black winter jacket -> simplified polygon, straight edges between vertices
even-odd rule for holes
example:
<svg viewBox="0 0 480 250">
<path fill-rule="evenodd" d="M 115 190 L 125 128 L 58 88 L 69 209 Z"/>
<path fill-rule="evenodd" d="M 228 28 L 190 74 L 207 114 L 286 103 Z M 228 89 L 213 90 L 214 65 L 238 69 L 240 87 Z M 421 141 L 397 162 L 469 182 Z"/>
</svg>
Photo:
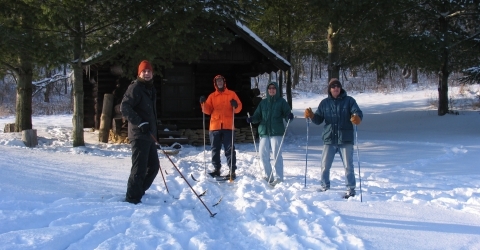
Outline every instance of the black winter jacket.
<svg viewBox="0 0 480 250">
<path fill-rule="evenodd" d="M 156 91 L 155 86 L 144 83 L 141 79 L 137 79 L 130 84 L 122 99 L 121 108 L 122 116 L 128 120 L 128 137 L 130 141 L 139 139 L 153 142 L 152 134 L 157 139 L 157 122 L 156 99 Z M 150 126 L 150 133 L 142 133 L 138 126 L 138 125 L 144 122 L 148 122 Z"/>
</svg>

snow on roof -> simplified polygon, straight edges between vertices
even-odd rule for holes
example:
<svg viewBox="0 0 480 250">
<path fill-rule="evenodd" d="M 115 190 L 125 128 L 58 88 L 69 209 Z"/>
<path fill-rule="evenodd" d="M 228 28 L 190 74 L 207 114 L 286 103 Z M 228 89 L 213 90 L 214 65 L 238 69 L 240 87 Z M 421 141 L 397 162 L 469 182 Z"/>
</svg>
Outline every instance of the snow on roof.
<svg viewBox="0 0 480 250">
<path fill-rule="evenodd" d="M 291 66 L 291 64 L 285 59 L 277 53 L 271 48 L 260 38 L 252 31 L 247 27 L 238 21 L 236 21 L 236 25 L 240 28 L 247 33 L 255 40 L 271 53 L 276 57 L 284 62 L 286 65 Z"/>
</svg>

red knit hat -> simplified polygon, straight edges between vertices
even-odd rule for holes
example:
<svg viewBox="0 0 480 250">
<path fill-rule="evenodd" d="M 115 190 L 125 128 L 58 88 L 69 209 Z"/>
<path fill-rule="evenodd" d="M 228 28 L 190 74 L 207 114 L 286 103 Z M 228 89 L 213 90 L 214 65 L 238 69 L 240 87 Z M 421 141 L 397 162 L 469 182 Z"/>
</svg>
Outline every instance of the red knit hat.
<svg viewBox="0 0 480 250">
<path fill-rule="evenodd" d="M 145 60 L 144 60 L 139 64 L 138 69 L 138 75 L 140 75 L 140 74 L 143 70 L 148 69 L 153 73 L 153 69 L 149 61 Z"/>
</svg>

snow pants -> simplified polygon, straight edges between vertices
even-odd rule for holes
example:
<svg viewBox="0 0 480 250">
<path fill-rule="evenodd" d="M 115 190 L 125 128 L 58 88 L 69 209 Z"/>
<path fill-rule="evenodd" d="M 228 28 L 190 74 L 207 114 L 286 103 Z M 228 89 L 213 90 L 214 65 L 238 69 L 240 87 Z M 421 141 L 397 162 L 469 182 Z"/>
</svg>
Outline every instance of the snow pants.
<svg viewBox="0 0 480 250">
<path fill-rule="evenodd" d="M 134 140 L 131 142 L 132 154 L 132 166 L 130 175 L 128 179 L 126 196 L 127 200 L 136 202 L 140 202 L 141 198 L 150 187 L 159 171 L 159 162 L 157 150 L 155 143 L 151 140 Z"/>
<path fill-rule="evenodd" d="M 221 163 L 220 156 L 222 145 L 224 149 L 224 153 L 227 160 L 228 167 L 232 166 L 232 170 L 236 170 L 236 154 L 234 144 L 232 144 L 232 136 L 234 136 L 234 131 L 230 130 L 223 129 L 219 130 L 209 131 L 209 135 L 211 144 L 212 160 L 212 164 L 216 170 L 221 170 Z M 232 153 L 232 148 L 233 150 L 233 156 Z"/>
</svg>

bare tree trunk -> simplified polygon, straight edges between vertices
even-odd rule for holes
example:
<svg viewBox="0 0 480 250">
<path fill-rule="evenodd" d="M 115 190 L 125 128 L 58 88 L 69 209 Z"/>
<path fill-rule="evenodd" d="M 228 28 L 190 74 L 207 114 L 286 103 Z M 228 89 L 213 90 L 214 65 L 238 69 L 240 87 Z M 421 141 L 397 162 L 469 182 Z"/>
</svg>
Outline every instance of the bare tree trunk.
<svg viewBox="0 0 480 250">
<path fill-rule="evenodd" d="M 310 66 L 310 83 L 314 82 L 313 81 L 314 72 L 315 68 L 315 62 L 313 54 L 311 57 Z"/>
<path fill-rule="evenodd" d="M 295 88 L 299 83 L 301 68 L 301 63 L 298 61 L 297 61 L 293 64 L 295 65 L 293 70 L 292 79 L 292 89 L 296 89 Z M 291 68 L 290 71 L 291 73 Z"/>
<path fill-rule="evenodd" d="M 291 92 L 292 86 L 292 81 L 291 68 L 290 68 L 285 72 L 286 82 L 286 91 L 287 101 L 290 107 L 291 109 L 292 107 L 292 90 Z M 287 60 L 290 61 L 291 59 L 291 48 L 289 45 L 287 53 Z"/>
<path fill-rule="evenodd" d="M 52 84 L 50 83 L 49 83 L 45 86 L 46 90 L 45 88 L 44 98 L 44 102 L 49 103 L 49 97 L 51 93 L 52 88 Z M 47 79 L 51 77 L 52 75 L 50 70 L 46 69 L 46 77 Z M 48 66 L 47 67 L 48 69 Z"/>
<path fill-rule="evenodd" d="M 74 108 L 72 122 L 73 126 L 73 130 L 72 134 L 73 138 L 73 147 L 84 146 L 84 133 L 83 129 L 84 117 L 84 95 L 83 84 L 82 49 L 82 40 L 80 34 L 75 32 L 74 37 L 74 58 L 77 62 L 72 63 L 74 77 L 73 86 L 73 103 Z M 79 21 L 76 28 L 79 32 L 81 29 L 81 25 Z"/>
<path fill-rule="evenodd" d="M 448 48 L 449 44 L 448 37 L 448 24 L 446 18 L 440 18 L 439 20 L 440 24 L 440 28 L 443 34 L 444 34 L 442 42 L 441 62 L 442 64 L 439 74 L 439 81 L 438 94 L 439 92 L 438 115 L 441 116 L 447 114 L 449 110 L 448 107 L 448 80 L 449 74 L 448 67 L 449 53 Z"/>
<path fill-rule="evenodd" d="M 377 66 L 376 69 L 377 74 L 376 74 L 377 76 L 376 81 L 377 85 L 379 85 L 383 84 L 383 81 L 385 78 L 386 73 L 384 69 L 379 66 Z"/>
<path fill-rule="evenodd" d="M 281 86 L 283 86 L 284 78 L 284 73 L 285 73 L 284 71 L 280 71 L 278 79 L 279 88 Z"/>
<path fill-rule="evenodd" d="M 324 63 L 319 61 L 318 66 L 319 78 L 322 78 L 322 63 Z"/>
<path fill-rule="evenodd" d="M 16 101 L 16 109 L 15 128 L 15 132 L 20 132 L 28 129 L 32 129 L 32 86 L 33 68 L 30 56 L 26 54 L 22 53 L 19 58 L 20 66 L 17 73 L 18 75 L 17 96 Z"/>
<path fill-rule="evenodd" d="M 335 78 L 339 78 L 340 74 L 339 72 L 340 67 L 339 64 L 338 39 L 336 34 L 334 28 L 336 28 L 331 22 L 328 28 L 327 42 L 328 44 L 328 75 L 327 84 L 330 79 Z"/>
<path fill-rule="evenodd" d="M 64 80 L 65 93 L 64 91 L 65 96 L 67 93 L 68 95 L 68 81 L 66 77 Z M 63 68 L 63 72 L 64 76 L 66 76 L 66 72 L 67 64 L 64 64 Z"/>
<path fill-rule="evenodd" d="M 291 69 L 288 69 L 287 73 L 286 71 L 286 91 L 287 101 L 290 107 L 291 110 L 292 108 L 293 103 L 292 98 L 292 86 L 291 73 Z"/>
<path fill-rule="evenodd" d="M 412 79 L 412 84 L 417 84 L 418 82 L 418 69 L 415 67 L 411 69 Z"/>
</svg>

